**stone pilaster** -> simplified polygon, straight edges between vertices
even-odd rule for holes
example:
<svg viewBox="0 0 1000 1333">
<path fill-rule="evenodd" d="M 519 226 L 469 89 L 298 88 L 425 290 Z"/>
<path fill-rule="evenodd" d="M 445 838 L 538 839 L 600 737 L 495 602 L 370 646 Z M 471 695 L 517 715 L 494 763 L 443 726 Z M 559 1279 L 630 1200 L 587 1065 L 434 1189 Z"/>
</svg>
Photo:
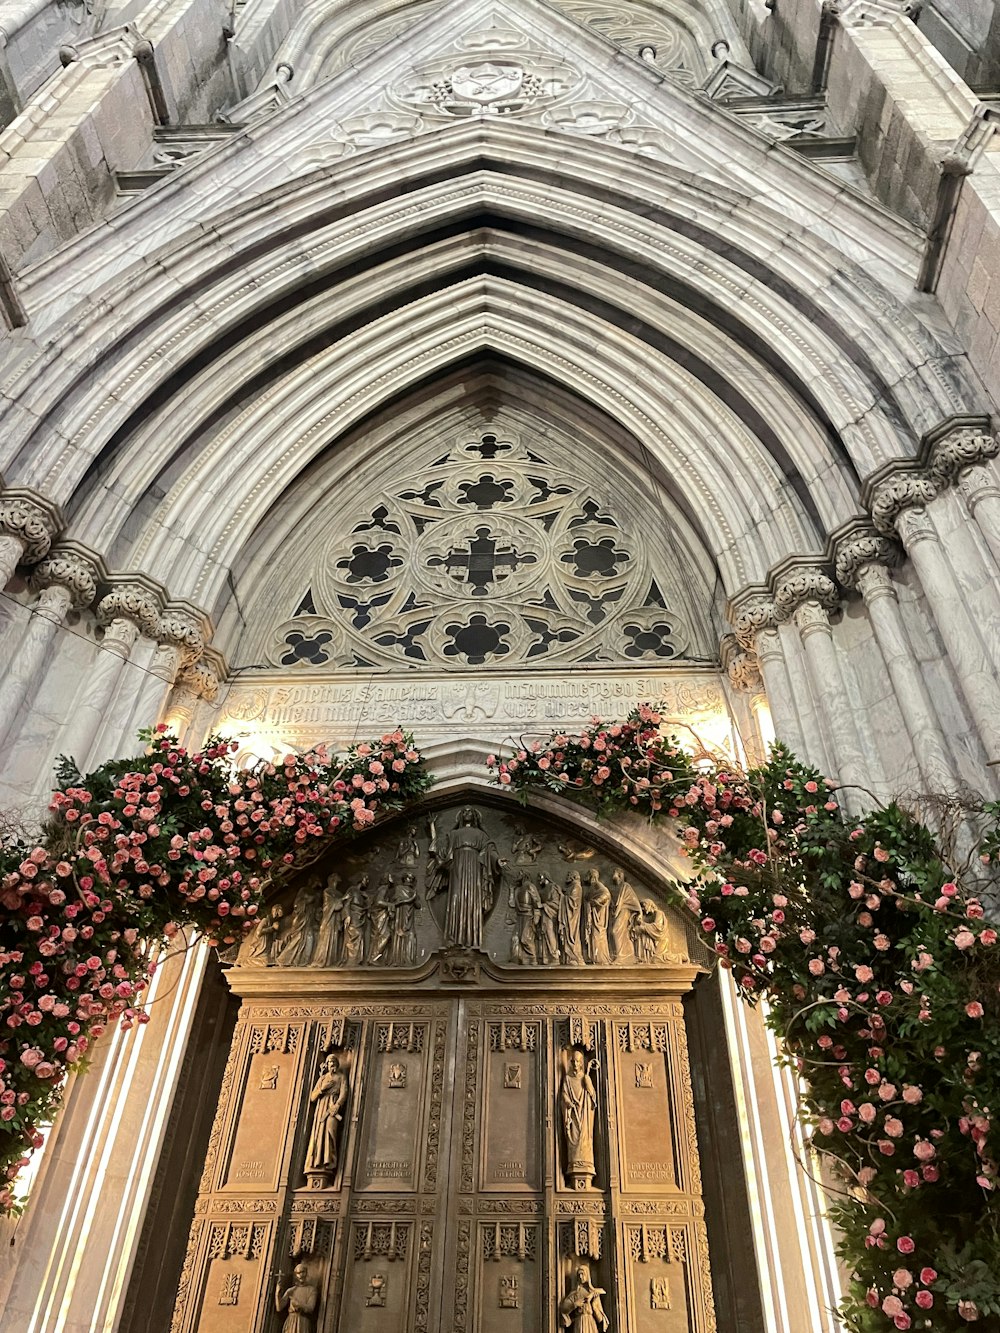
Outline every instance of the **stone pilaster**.
<svg viewBox="0 0 1000 1333">
<path fill-rule="evenodd" d="M 897 700 L 923 781 L 928 792 L 950 791 L 955 780 L 947 745 L 938 716 L 907 634 L 890 571 L 899 554 L 894 542 L 875 531 L 854 529 L 835 543 L 835 561 L 838 580 L 846 587 L 856 589 L 862 596 L 870 623 Z"/>
<path fill-rule="evenodd" d="M 751 594 L 733 607 L 733 621 L 737 639 L 745 650 L 754 654 L 763 680 L 777 739 L 785 742 L 797 753 L 806 754 L 805 739 L 794 703 L 794 697 L 778 626 L 778 612 L 773 600 L 767 596 Z"/>
<path fill-rule="evenodd" d="M 105 629 L 93 668 L 74 701 L 73 713 L 62 742 L 63 752 L 71 755 L 82 769 L 87 763 L 100 730 L 117 691 L 125 666 L 140 635 L 154 636 L 159 624 L 162 593 L 155 584 L 145 578 L 132 576 L 115 582 L 97 606 L 97 620 Z"/>
<path fill-rule="evenodd" d="M 79 549 L 66 547 L 53 550 L 33 567 L 30 584 L 39 594 L 21 638 L 14 649 L 10 666 L 0 685 L 0 740 L 5 739 L 11 732 L 29 691 L 39 684 L 43 666 L 56 633 L 63 625 L 68 611 L 88 606 L 94 598 L 100 573 L 96 557 Z"/>
<path fill-rule="evenodd" d="M 158 645 L 149 666 L 132 715 L 132 730 L 153 725 L 158 720 L 179 672 L 196 664 L 204 651 L 209 625 L 207 617 L 198 609 L 187 604 L 176 603 L 167 606 L 159 618 L 155 633 Z M 128 736 L 124 738 L 126 745 L 132 738 Z"/>
<path fill-rule="evenodd" d="M 985 425 L 948 422 L 925 438 L 924 446 L 927 452 L 929 472 L 942 484 L 954 484 L 968 511 L 978 525 L 1000 572 L 1000 479 L 992 462 L 1000 451 L 1000 441 Z"/>
<path fill-rule="evenodd" d="M 748 762 L 753 765 L 763 762 L 773 735 L 773 721 L 770 717 L 764 684 L 756 654 L 742 646 L 734 635 L 726 635 L 720 646 L 721 660 L 732 690 L 732 706 L 738 722 Z"/>
<path fill-rule="evenodd" d="M 1000 694 L 995 669 L 926 506 L 937 495 L 937 486 L 929 477 L 913 469 L 895 471 L 866 487 L 867 499 L 876 527 L 884 533 L 896 532 L 914 566 L 971 715 L 985 747 L 988 760 L 1000 758 Z"/>
<path fill-rule="evenodd" d="M 830 620 L 830 612 L 839 605 L 840 595 L 832 579 L 821 568 L 805 565 L 792 565 L 776 575 L 775 602 L 780 617 L 793 623 L 797 629 L 802 643 L 813 694 L 819 705 L 841 785 L 849 789 L 871 789 L 872 779 L 854 718 L 854 710 L 846 687 Z M 848 790 L 845 794 L 849 804 L 857 806 L 860 792 Z"/>
</svg>

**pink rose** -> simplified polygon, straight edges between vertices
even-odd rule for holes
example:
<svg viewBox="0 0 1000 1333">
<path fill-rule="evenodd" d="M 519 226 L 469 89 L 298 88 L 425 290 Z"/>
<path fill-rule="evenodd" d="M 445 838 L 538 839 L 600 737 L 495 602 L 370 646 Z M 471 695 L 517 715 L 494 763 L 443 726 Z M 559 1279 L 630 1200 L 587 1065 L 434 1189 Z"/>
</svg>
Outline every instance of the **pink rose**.
<svg viewBox="0 0 1000 1333">
<path fill-rule="evenodd" d="M 901 1236 L 896 1243 L 897 1250 L 903 1254 L 912 1254 L 916 1249 L 915 1243 L 911 1237 L 907 1236 Z"/>
<path fill-rule="evenodd" d="M 929 1290 L 921 1290 L 915 1294 L 915 1302 L 918 1307 L 925 1310 L 932 1308 L 934 1301 L 934 1296 Z"/>
<path fill-rule="evenodd" d="M 895 1287 L 904 1290 L 913 1284 L 913 1274 L 907 1269 L 901 1268 L 895 1271 L 893 1275 L 893 1283 Z"/>
<path fill-rule="evenodd" d="M 977 1001 L 971 1001 L 965 1007 L 965 1012 L 970 1018 L 979 1019 L 983 1017 L 984 1013 L 983 1005 Z"/>
<path fill-rule="evenodd" d="M 928 1286 L 936 1280 L 938 1276 L 937 1271 L 930 1267 L 926 1266 L 921 1269 L 919 1275 L 919 1279 L 921 1283 Z"/>
</svg>

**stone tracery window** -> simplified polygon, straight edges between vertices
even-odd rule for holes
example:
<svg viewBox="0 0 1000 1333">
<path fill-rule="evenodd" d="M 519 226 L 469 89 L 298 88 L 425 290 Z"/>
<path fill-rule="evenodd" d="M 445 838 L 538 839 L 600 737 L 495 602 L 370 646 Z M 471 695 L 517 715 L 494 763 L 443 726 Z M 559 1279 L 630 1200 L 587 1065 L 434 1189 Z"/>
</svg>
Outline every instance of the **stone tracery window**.
<svg viewBox="0 0 1000 1333">
<path fill-rule="evenodd" d="M 659 665 L 684 655 L 689 634 L 680 612 L 666 603 L 661 588 L 677 580 L 678 572 L 656 567 L 664 545 L 649 538 L 666 520 L 634 484 L 612 465 L 606 475 L 588 465 L 583 451 L 571 466 L 511 431 L 479 430 L 427 449 L 422 466 L 382 467 L 376 494 L 362 486 L 325 528 L 330 535 L 316 561 L 307 591 L 300 590 L 271 638 L 268 654 L 273 665 L 304 667 L 391 667 L 423 665 L 454 669 L 648 661 Z"/>
</svg>

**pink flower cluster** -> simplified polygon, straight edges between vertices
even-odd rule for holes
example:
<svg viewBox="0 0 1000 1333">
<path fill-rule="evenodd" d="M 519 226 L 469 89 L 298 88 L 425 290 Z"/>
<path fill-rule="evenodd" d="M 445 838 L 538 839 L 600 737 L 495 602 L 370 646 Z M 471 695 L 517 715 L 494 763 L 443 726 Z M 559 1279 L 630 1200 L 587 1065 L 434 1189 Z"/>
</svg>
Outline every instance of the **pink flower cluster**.
<svg viewBox="0 0 1000 1333">
<path fill-rule="evenodd" d="M 213 740 L 201 753 L 189 754 L 169 735 L 157 734 L 143 760 L 109 764 L 85 780 L 78 777 L 54 793 L 45 839 L 34 847 L 4 847 L 0 856 L 0 897 L 5 925 L 0 962 L 0 1139 L 8 1182 L 13 1180 L 38 1136 L 37 1126 L 55 1112 L 62 1079 L 109 1023 L 121 1019 L 125 1027 L 148 1021 L 139 1001 L 151 973 L 157 941 L 189 926 L 216 944 L 230 944 L 252 925 L 269 871 L 294 863 L 308 843 L 368 829 L 381 809 L 397 807 L 423 790 L 429 782 L 411 738 L 397 730 L 371 743 L 357 745 L 335 766 L 319 751 L 240 772 L 231 767 L 232 744 Z M 0 1193 L 0 1210 L 12 1206 L 9 1186 Z"/>
</svg>

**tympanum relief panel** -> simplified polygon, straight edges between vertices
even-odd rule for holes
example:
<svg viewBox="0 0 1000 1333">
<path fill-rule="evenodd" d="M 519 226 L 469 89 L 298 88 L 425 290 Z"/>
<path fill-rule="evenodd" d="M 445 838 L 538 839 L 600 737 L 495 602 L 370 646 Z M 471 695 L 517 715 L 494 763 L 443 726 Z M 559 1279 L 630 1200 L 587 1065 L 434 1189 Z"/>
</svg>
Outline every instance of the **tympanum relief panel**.
<svg viewBox="0 0 1000 1333">
<path fill-rule="evenodd" d="M 397 821 L 379 842 L 302 870 L 262 912 L 258 925 L 239 948 L 238 964 L 249 967 L 358 969 L 419 968 L 438 950 L 480 950 L 495 963 L 536 968 L 624 968 L 686 964 L 704 958 L 703 947 L 693 938 L 684 917 L 637 876 L 594 847 L 584 845 L 531 814 L 469 804 L 448 806 L 415 819 Z"/>
</svg>

